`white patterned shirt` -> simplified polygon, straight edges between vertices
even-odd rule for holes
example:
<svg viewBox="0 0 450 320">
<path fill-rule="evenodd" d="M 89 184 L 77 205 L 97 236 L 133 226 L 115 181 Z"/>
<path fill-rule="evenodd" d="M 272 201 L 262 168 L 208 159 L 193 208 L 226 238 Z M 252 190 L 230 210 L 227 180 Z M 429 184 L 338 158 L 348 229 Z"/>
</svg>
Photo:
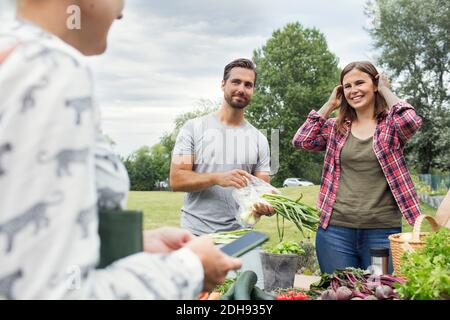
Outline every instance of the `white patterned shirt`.
<svg viewBox="0 0 450 320">
<path fill-rule="evenodd" d="M 93 100 L 92 78 L 81 54 L 58 38 L 27 22 L 16 21 L 10 25 L 0 27 L 0 298 L 17 299 L 194 299 L 202 289 L 203 269 L 199 259 L 192 251 L 184 248 L 167 255 L 159 254 L 139 253 L 120 260 L 105 269 L 95 269 L 99 256 L 98 215 L 97 207 L 124 207 L 129 186 L 126 170 L 100 133 L 100 120 L 98 108 Z M 7 56 L 2 58 L 2 52 L 10 52 Z"/>
</svg>

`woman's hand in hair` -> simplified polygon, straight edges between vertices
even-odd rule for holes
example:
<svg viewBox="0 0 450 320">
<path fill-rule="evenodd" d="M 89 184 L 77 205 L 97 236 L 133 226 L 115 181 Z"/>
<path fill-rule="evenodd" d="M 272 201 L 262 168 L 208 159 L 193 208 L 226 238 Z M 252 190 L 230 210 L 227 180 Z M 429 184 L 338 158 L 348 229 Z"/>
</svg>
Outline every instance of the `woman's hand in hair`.
<svg viewBox="0 0 450 320">
<path fill-rule="evenodd" d="M 381 74 L 379 74 L 375 77 L 378 81 L 378 91 L 385 100 L 388 106 L 389 109 L 401 100 L 391 91 L 391 85 L 389 80 L 386 75 Z"/>
<path fill-rule="evenodd" d="M 322 107 L 318 112 L 320 114 L 326 118 L 330 115 L 329 114 L 340 107 L 342 100 L 342 94 L 343 96 L 342 89 L 342 85 L 337 85 L 333 90 L 328 100 Z"/>
<path fill-rule="evenodd" d="M 379 91 L 383 91 L 384 88 L 391 89 L 391 85 L 389 80 L 387 76 L 383 74 L 379 74 L 374 77 L 378 80 L 378 89 Z"/>
</svg>

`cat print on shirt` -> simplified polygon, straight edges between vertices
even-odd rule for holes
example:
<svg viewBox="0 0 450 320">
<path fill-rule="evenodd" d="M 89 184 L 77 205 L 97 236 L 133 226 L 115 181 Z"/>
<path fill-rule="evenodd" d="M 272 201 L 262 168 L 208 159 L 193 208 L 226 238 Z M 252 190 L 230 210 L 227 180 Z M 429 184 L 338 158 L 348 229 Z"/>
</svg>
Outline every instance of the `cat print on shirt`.
<svg viewBox="0 0 450 320">
<path fill-rule="evenodd" d="M 118 293 L 114 285 L 115 284 L 110 284 L 110 288 L 115 300 L 131 300 L 131 298 L 129 294 L 127 293 Z"/>
<path fill-rule="evenodd" d="M 58 177 L 65 175 L 71 176 L 69 166 L 73 163 L 78 163 L 83 164 L 87 163 L 88 157 L 90 153 L 90 149 L 89 147 L 77 150 L 71 149 L 66 149 L 62 150 L 52 157 L 48 158 L 45 152 L 39 152 L 38 159 L 39 163 L 47 163 L 51 161 L 56 161 L 57 168 L 56 169 L 56 173 Z"/>
<path fill-rule="evenodd" d="M 23 212 L 17 215 L 13 218 L 7 221 L 0 224 L 0 234 L 4 233 L 7 237 L 7 241 L 6 252 L 9 253 L 12 251 L 13 247 L 14 238 L 17 234 L 28 226 L 34 224 L 35 228 L 35 234 L 37 234 L 42 227 L 48 227 L 49 223 L 49 220 L 47 216 L 47 211 L 49 206 L 53 206 L 61 203 L 63 199 L 63 196 L 61 192 L 56 192 L 53 196 L 54 198 L 49 201 L 45 201 L 39 202 Z"/>
<path fill-rule="evenodd" d="M 172 282 L 176 285 L 178 297 L 173 299 L 177 300 L 181 300 L 182 298 L 183 292 L 189 285 L 188 281 L 184 276 L 176 275 L 172 275 L 171 278 Z"/>
<path fill-rule="evenodd" d="M 95 157 L 98 159 L 102 159 L 107 160 L 114 166 L 114 170 L 117 171 L 118 171 L 119 168 L 118 163 L 120 161 L 118 157 L 115 155 L 110 154 L 104 155 L 100 155 L 96 154 Z"/>
<path fill-rule="evenodd" d="M 95 217 L 97 212 L 97 206 L 96 204 L 90 207 L 90 208 L 79 211 L 79 213 L 77 217 L 77 223 L 81 226 L 82 234 L 82 238 L 84 239 L 88 237 L 89 235 L 88 229 L 90 222 L 95 221 Z"/>
<path fill-rule="evenodd" d="M 117 192 L 107 187 L 103 188 L 98 189 L 98 207 L 100 208 L 109 209 L 113 209 L 113 210 L 121 208 L 121 204 L 124 199 L 126 195 L 126 194 L 121 192 Z"/>
<path fill-rule="evenodd" d="M 45 47 L 41 46 L 37 47 L 33 45 L 28 48 L 24 49 L 26 50 L 24 55 L 26 60 L 29 61 L 40 58 L 47 62 L 52 69 L 58 68 L 59 66 L 56 55 L 60 55 L 70 60 L 77 69 L 80 66 L 79 62 L 72 56 L 62 51 L 52 48 Z"/>
<path fill-rule="evenodd" d="M 30 26 L 31 23 L 27 21 L 23 20 L 16 20 L 12 30 L 17 31 L 18 31 L 23 28 L 26 27 Z M 43 30 L 36 30 L 34 31 L 35 35 L 39 38 L 46 39 L 51 39 L 52 37 L 49 33 Z"/>
<path fill-rule="evenodd" d="M 82 97 L 84 98 L 80 98 L 70 99 L 66 100 L 65 104 L 67 108 L 71 108 L 74 109 L 76 116 L 75 124 L 80 126 L 81 122 L 81 119 L 82 113 L 88 111 L 92 109 L 92 98 L 90 97 Z"/>
<path fill-rule="evenodd" d="M 90 272 L 95 269 L 96 265 L 91 263 L 84 265 L 73 265 L 67 266 L 52 274 L 47 283 L 48 288 L 53 288 L 64 282 L 68 290 L 74 290 L 78 288 L 80 284 L 88 278 Z"/>
<path fill-rule="evenodd" d="M 83 281 L 87 279 L 89 275 L 90 272 L 94 270 L 97 265 L 97 263 L 94 264 L 90 263 L 92 264 L 88 264 L 81 266 L 81 278 Z"/>
<path fill-rule="evenodd" d="M 49 78 L 47 76 L 43 76 L 39 81 L 37 84 L 33 85 L 27 89 L 22 99 L 22 105 L 21 112 L 24 113 L 29 110 L 36 106 L 36 102 L 35 95 L 36 91 L 41 90 L 48 86 L 49 82 Z"/>
<path fill-rule="evenodd" d="M 16 281 L 22 278 L 23 274 L 22 270 L 18 269 L 17 271 L 13 272 L 13 273 L 0 278 L 0 299 L 3 297 L 9 300 L 15 299 L 14 298 L 14 296 L 12 292 L 13 287 Z"/>
<path fill-rule="evenodd" d="M 10 143 L 5 143 L 1 145 L 0 146 L 0 175 L 1 177 L 4 173 L 5 175 L 5 169 L 3 169 L 1 163 L 2 165 L 2 157 L 7 153 L 12 151 L 12 147 Z"/>
<path fill-rule="evenodd" d="M 151 285 L 154 281 L 145 274 L 142 274 L 137 272 L 132 269 L 127 267 L 128 268 L 123 268 L 126 270 L 130 273 L 134 275 L 136 279 L 140 281 L 142 285 L 146 288 L 147 291 L 152 293 L 155 300 L 162 300 L 163 298 L 155 288 Z"/>
</svg>

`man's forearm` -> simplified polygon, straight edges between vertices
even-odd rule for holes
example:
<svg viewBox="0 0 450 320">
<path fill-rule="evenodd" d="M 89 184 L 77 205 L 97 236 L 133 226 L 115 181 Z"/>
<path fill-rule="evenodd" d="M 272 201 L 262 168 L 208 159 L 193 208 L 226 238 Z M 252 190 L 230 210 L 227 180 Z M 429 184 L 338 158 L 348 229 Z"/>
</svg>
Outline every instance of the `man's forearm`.
<svg viewBox="0 0 450 320">
<path fill-rule="evenodd" d="M 203 190 L 216 184 L 216 173 L 197 173 L 191 170 L 178 170 L 176 174 L 171 177 L 171 187 L 173 191 L 194 192 L 198 192 Z"/>
</svg>

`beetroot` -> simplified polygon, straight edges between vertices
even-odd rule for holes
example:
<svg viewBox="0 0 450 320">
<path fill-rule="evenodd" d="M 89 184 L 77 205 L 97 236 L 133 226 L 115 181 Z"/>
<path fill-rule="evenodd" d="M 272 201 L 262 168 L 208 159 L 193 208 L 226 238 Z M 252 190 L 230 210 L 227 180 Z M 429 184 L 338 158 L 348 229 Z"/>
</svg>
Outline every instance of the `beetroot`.
<svg viewBox="0 0 450 320">
<path fill-rule="evenodd" d="M 347 300 L 356 298 L 365 299 L 394 299 L 399 297 L 397 292 L 393 289 L 396 282 L 401 284 L 405 281 L 390 275 L 373 275 L 362 269 L 348 268 L 336 270 L 333 274 L 324 274 L 321 278 L 321 282 L 317 285 L 315 287 L 320 290 L 329 289 L 321 293 L 322 295 L 321 300 Z"/>
<path fill-rule="evenodd" d="M 332 289 L 329 289 L 322 292 L 321 296 L 321 300 L 337 300 L 336 292 Z"/>
<path fill-rule="evenodd" d="M 349 300 L 351 299 L 353 295 L 352 292 L 349 288 L 345 286 L 341 286 L 336 290 L 336 294 L 337 300 Z"/>
<path fill-rule="evenodd" d="M 394 294 L 393 290 L 390 286 L 386 285 L 380 285 L 382 286 L 377 286 L 375 290 L 375 295 L 378 299 L 382 300 L 384 299 L 388 299 L 394 296 Z"/>
</svg>

